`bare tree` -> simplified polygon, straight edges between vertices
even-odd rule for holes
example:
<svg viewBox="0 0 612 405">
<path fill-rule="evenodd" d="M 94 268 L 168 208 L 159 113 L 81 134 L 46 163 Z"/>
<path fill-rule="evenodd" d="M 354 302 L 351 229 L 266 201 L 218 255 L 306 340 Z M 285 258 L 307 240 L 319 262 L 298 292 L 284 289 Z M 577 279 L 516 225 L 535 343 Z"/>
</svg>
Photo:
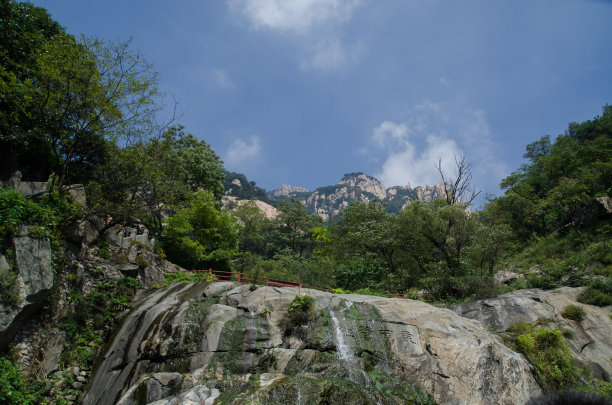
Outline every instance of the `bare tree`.
<svg viewBox="0 0 612 405">
<path fill-rule="evenodd" d="M 475 186 L 472 183 L 472 176 L 471 167 L 464 155 L 459 158 L 454 154 L 455 166 L 455 170 L 454 177 L 449 177 L 445 175 L 442 166 L 442 162 L 441 158 L 438 158 L 438 162 L 435 166 L 440 174 L 444 188 L 447 203 L 450 205 L 455 204 L 461 204 L 468 207 L 472 202 L 480 193 L 480 191 L 476 192 Z"/>
</svg>

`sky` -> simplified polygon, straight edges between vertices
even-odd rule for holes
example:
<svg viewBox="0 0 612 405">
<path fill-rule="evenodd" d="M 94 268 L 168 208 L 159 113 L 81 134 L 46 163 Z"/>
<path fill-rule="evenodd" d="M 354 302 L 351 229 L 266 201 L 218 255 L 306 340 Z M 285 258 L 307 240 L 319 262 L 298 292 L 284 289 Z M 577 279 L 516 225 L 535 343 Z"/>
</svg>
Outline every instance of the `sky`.
<svg viewBox="0 0 612 405">
<path fill-rule="evenodd" d="M 387 186 L 436 184 L 440 179 L 434 165 L 440 158 L 444 170 L 452 175 L 455 156 L 464 156 L 471 163 L 474 185 L 484 193 L 500 195 L 499 182 L 525 162 L 522 158 L 526 145 L 546 135 L 562 135 L 570 121 L 580 122 L 600 115 L 602 106 L 612 101 L 612 0 L 463 0 L 214 0 L 144 0 L 35 0 L 31 3 L 44 8 L 70 33 L 109 40 L 131 40 L 130 48 L 145 55 L 160 75 L 159 89 L 178 102 L 178 123 L 213 147 L 228 170 L 240 172 L 269 191 L 286 183 L 311 189 L 336 183 L 345 173 L 360 172 L 375 176 Z"/>
</svg>

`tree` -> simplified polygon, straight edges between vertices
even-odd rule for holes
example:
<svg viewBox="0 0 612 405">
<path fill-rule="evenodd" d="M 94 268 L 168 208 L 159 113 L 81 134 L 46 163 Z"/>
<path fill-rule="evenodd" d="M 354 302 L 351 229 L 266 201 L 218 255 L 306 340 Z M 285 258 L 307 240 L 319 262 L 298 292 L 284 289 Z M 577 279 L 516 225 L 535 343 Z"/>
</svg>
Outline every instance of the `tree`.
<svg viewBox="0 0 612 405">
<path fill-rule="evenodd" d="M 163 227 L 164 218 L 187 206 L 194 192 L 201 190 L 208 190 L 218 202 L 222 194 L 223 166 L 219 158 L 205 141 L 198 140 L 191 134 L 185 133 L 182 126 L 169 127 L 160 137 L 146 140 L 121 148 L 113 145 L 104 165 L 99 166 L 93 180 L 87 187 L 89 203 L 97 214 L 102 215 L 110 214 L 115 220 L 106 226 L 110 227 L 117 223 L 132 223 L 139 221 L 161 234 Z"/>
<path fill-rule="evenodd" d="M 246 252 L 261 255 L 266 255 L 267 235 L 271 226 L 272 221 L 268 220 L 264 214 L 257 206 L 254 201 L 249 201 L 245 204 L 242 204 L 232 210 L 232 214 L 237 220 L 239 224 L 239 252 Z"/>
<path fill-rule="evenodd" d="M 609 196 L 612 189 L 612 107 L 604 106 L 602 115 L 581 124 L 571 123 L 565 134 L 558 136 L 552 144 L 548 135 L 528 145 L 524 157 L 529 159 L 530 163 L 524 165 L 502 181 L 501 186 L 505 192 L 504 196 L 492 200 L 488 209 L 493 210 L 499 215 L 504 217 L 518 236 L 524 239 L 534 234 L 543 235 L 555 232 L 565 232 L 572 231 L 579 234 L 581 228 L 593 223 L 597 216 L 595 197 Z"/>
<path fill-rule="evenodd" d="M 18 65 L 12 71 L 2 68 L 0 86 L 2 142 L 12 150 L 21 151 L 20 145 L 37 150 L 49 161 L 49 167 L 56 175 L 52 187 L 61 190 L 66 182 L 86 180 L 92 168 L 104 160 L 106 141 L 113 143 L 118 140 L 129 141 L 150 133 L 154 114 L 160 107 L 155 101 L 157 97 L 157 76 L 143 57 L 128 50 L 129 42 L 111 44 L 96 40 L 77 40 L 59 30 L 53 36 L 53 24 L 45 20 L 43 15 L 41 32 L 5 34 L 9 49 L 14 37 L 35 38 L 28 60 L 29 67 Z M 19 13 L 12 13 L 13 18 L 7 27 L 14 28 Z M 12 54 L 27 53 L 27 50 L 19 49 Z M 29 163 L 17 160 L 18 165 Z"/>
<path fill-rule="evenodd" d="M 221 270 L 230 270 L 230 259 L 237 252 L 238 230 L 238 225 L 230 213 L 218 209 L 214 195 L 208 191 L 197 191 L 188 207 L 180 210 L 174 215 L 168 219 L 168 224 L 163 233 L 163 247 L 169 259 L 175 263 L 190 269 L 205 269 L 211 267 Z"/>
<path fill-rule="evenodd" d="M 442 167 L 442 162 L 440 158 L 435 166 L 441 177 L 445 192 L 446 200 L 449 205 L 456 204 L 462 204 L 467 207 L 480 193 L 480 191 L 476 192 L 475 188 L 472 184 L 472 177 L 471 168 L 464 155 L 458 159 L 456 155 L 454 158 L 456 167 L 454 178 L 450 177 L 443 172 Z"/>
<path fill-rule="evenodd" d="M 395 216 L 386 212 L 386 207 L 382 203 L 373 200 L 368 202 L 352 202 L 342 212 L 337 224 L 332 227 L 331 248 L 335 256 L 343 260 L 349 259 L 363 255 L 370 255 L 376 257 L 383 262 L 392 273 L 398 269 L 397 256 L 400 251 L 399 238 L 399 230 Z"/>
<path fill-rule="evenodd" d="M 308 214 L 303 204 L 298 200 L 293 199 L 281 202 L 277 208 L 280 212 L 276 220 L 275 232 L 272 235 L 273 241 L 280 249 L 287 248 L 294 254 L 301 257 L 312 252 L 314 244 L 312 236 L 315 228 L 322 225 L 322 219 L 316 214 Z"/>
<path fill-rule="evenodd" d="M 24 2 L 17 2 L 10 0 L 0 0 L 0 172 L 6 178 L 16 170 L 20 170 L 28 179 L 46 180 L 52 170 L 52 163 L 48 146 L 31 137 L 23 136 L 36 126 L 27 117 L 27 111 L 22 108 L 26 101 L 22 84 L 37 77 L 36 60 L 45 43 L 55 37 L 67 36 L 62 27 L 50 17 L 46 10 Z"/>
</svg>

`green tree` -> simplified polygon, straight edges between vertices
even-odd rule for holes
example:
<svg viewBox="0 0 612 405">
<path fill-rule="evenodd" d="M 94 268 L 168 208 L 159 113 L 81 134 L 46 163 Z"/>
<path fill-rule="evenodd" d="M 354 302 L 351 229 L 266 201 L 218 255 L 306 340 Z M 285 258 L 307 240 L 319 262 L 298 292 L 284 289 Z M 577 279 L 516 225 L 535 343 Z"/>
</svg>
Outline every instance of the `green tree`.
<svg viewBox="0 0 612 405">
<path fill-rule="evenodd" d="M 12 166 L 32 165 L 23 159 L 32 155 L 28 150 L 35 150 L 43 163 L 34 163 L 37 167 L 52 170 L 56 175 L 52 186 L 61 190 L 65 183 L 87 180 L 92 168 L 103 161 L 107 142 L 128 141 L 150 133 L 153 117 L 159 107 L 155 102 L 157 95 L 157 76 L 142 56 L 129 51 L 127 42 L 113 44 L 95 40 L 77 40 L 56 27 L 45 12 L 35 8 L 29 8 L 35 17 L 25 18 L 27 8 L 3 1 L 2 6 L 10 11 L 2 22 L 9 32 L 4 34 L 2 54 L 9 63 L 0 70 L 0 126 L 3 144 L 13 156 Z M 18 55 L 24 56 L 28 64 L 10 63 Z M 29 46 L 15 47 L 16 40 L 26 41 Z M 26 21 L 25 29 L 18 28 L 19 21 Z"/>
<path fill-rule="evenodd" d="M 45 9 L 34 6 L 28 3 L 9 0 L 0 0 L 0 172 L 5 177 L 16 170 L 20 170 L 28 178 L 46 180 L 52 169 L 52 163 L 48 146 L 31 137 L 24 136 L 36 126 L 27 118 L 27 111 L 22 108 L 26 103 L 23 84 L 36 77 L 36 59 L 45 43 L 55 37 L 67 36 L 62 27 L 52 19 Z"/>
<path fill-rule="evenodd" d="M 392 273 L 398 270 L 397 256 L 401 249 L 398 236 L 400 231 L 395 216 L 387 213 L 385 205 L 377 201 L 368 202 L 352 202 L 343 211 L 337 223 L 331 227 L 332 234 L 330 244 L 335 256 L 342 262 L 365 254 L 379 258 Z"/>
<path fill-rule="evenodd" d="M 206 142 L 198 140 L 192 135 L 184 132 L 183 127 L 175 126 L 167 129 L 161 137 L 148 139 L 122 148 L 113 145 L 104 165 L 98 166 L 94 180 L 87 187 L 89 203 L 99 215 L 111 214 L 114 220 L 108 227 L 116 223 L 133 223 L 139 221 L 161 234 L 165 217 L 186 206 L 194 192 L 201 189 L 209 190 L 217 201 L 222 193 L 223 167 L 219 158 Z"/>
<path fill-rule="evenodd" d="M 519 237 L 525 239 L 534 233 L 538 235 L 544 235 L 556 232 L 574 231 L 579 233 L 581 228 L 590 224 L 596 219 L 597 205 L 594 201 L 595 197 L 612 195 L 612 106 L 604 106 L 602 115 L 581 124 L 571 123 L 566 133 L 557 137 L 552 144 L 548 135 L 528 145 L 524 157 L 530 161 L 502 181 L 501 186 L 505 192 L 504 196 L 492 200 L 489 209 L 495 212 L 510 224 Z"/>
<path fill-rule="evenodd" d="M 182 209 L 168 219 L 168 224 L 163 233 L 163 247 L 168 257 L 171 261 L 189 269 L 205 269 L 211 267 L 220 270 L 226 270 L 230 268 L 230 259 L 237 252 L 238 232 L 238 225 L 231 214 L 217 208 L 218 204 L 210 191 L 198 191 L 187 208 Z"/>
<path fill-rule="evenodd" d="M 276 219 L 275 229 L 271 233 L 272 244 L 275 245 L 278 250 L 287 249 L 293 254 L 301 257 L 309 255 L 313 251 L 314 243 L 312 236 L 315 228 L 322 225 L 322 220 L 317 214 L 308 214 L 303 204 L 299 200 L 291 199 L 280 203 L 278 207 L 279 215 Z"/>
</svg>

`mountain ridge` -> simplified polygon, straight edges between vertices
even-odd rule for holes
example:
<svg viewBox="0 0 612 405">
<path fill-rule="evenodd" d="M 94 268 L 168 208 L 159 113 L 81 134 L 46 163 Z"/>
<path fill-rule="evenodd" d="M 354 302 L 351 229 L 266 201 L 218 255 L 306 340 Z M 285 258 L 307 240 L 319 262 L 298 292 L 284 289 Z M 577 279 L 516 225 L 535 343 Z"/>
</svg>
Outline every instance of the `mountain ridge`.
<svg viewBox="0 0 612 405">
<path fill-rule="evenodd" d="M 416 200 L 429 201 L 438 198 L 444 198 L 445 193 L 443 184 L 419 186 L 412 188 L 408 185 L 402 186 L 394 186 L 387 188 L 376 178 L 361 172 L 346 173 L 336 184 L 319 187 L 312 191 L 302 187 L 285 184 L 278 188 L 268 192 L 254 184 L 256 182 L 248 181 L 244 175 L 235 173 L 227 173 L 225 182 L 226 198 L 233 197 L 239 199 L 257 199 L 273 205 L 287 199 L 297 199 L 304 204 L 308 212 L 317 214 L 326 221 L 336 218 L 344 208 L 348 206 L 350 202 L 355 201 L 369 202 L 375 199 L 386 204 L 389 212 L 398 213 L 409 203 Z M 265 199 L 260 198 L 265 192 Z"/>
</svg>

